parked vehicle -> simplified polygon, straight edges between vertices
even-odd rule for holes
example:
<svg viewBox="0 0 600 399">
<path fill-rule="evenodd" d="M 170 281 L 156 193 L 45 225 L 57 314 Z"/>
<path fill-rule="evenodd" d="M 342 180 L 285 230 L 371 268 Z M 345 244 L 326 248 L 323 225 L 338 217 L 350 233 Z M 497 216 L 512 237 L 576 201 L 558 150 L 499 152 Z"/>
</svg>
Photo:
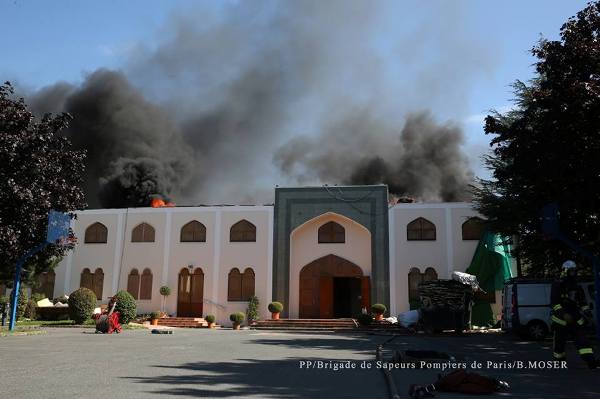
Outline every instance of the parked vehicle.
<svg viewBox="0 0 600 399">
<path fill-rule="evenodd" d="M 540 340 L 545 338 L 550 332 L 551 323 L 550 319 L 551 315 L 551 305 L 550 300 L 552 280 L 515 278 L 508 281 L 505 285 L 503 291 L 502 314 L 501 328 L 505 331 L 511 331 L 525 337 L 535 340 Z M 586 301 L 592 310 L 594 306 L 594 283 L 586 281 L 578 283 L 582 286 L 585 295 Z"/>
</svg>

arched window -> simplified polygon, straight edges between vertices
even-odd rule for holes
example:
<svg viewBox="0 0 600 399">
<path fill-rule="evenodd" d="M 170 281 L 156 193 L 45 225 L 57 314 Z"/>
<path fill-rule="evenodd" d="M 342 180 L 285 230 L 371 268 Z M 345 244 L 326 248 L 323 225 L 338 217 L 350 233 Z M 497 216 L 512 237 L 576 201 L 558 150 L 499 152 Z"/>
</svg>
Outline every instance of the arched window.
<svg viewBox="0 0 600 399">
<path fill-rule="evenodd" d="M 181 242 L 206 242 L 206 227 L 201 223 L 195 220 L 193 220 L 186 224 L 181 228 L 180 239 Z"/>
<path fill-rule="evenodd" d="M 462 224 L 462 240 L 480 240 L 483 233 L 485 227 L 484 220 L 478 217 L 471 217 Z"/>
<path fill-rule="evenodd" d="M 435 225 L 431 222 L 421 217 L 420 217 L 410 222 L 407 226 L 407 240 L 411 241 L 422 240 L 436 240 L 436 229 Z"/>
<path fill-rule="evenodd" d="M 423 275 L 422 280 L 423 282 L 430 281 L 434 281 L 438 279 L 438 277 L 437 273 L 435 269 L 431 267 L 427 267 Z"/>
<path fill-rule="evenodd" d="M 246 220 L 241 220 L 233 225 L 230 230 L 230 242 L 256 242 L 256 226 L 248 221 Z"/>
<path fill-rule="evenodd" d="M 155 242 L 155 229 L 150 225 L 144 222 L 136 226 L 132 231 L 132 242 Z"/>
<path fill-rule="evenodd" d="M 140 276 L 137 269 L 132 269 L 128 277 L 127 286 L 127 292 L 129 292 L 133 297 L 136 301 L 139 297 Z"/>
<path fill-rule="evenodd" d="M 409 299 L 410 309 L 415 309 L 420 308 L 418 287 L 422 279 L 420 270 L 417 268 L 411 268 L 411 269 L 408 275 L 408 283 Z"/>
<path fill-rule="evenodd" d="M 251 268 L 247 268 L 242 275 L 242 282 L 241 287 L 242 301 L 249 301 L 250 297 L 255 295 L 255 273 Z"/>
<path fill-rule="evenodd" d="M 242 284 L 242 276 L 240 272 L 237 268 L 233 268 L 230 272 L 228 276 L 228 301 L 241 301 L 242 294 L 241 290 Z"/>
<path fill-rule="evenodd" d="M 38 282 L 37 287 L 33 288 L 33 292 L 38 293 L 44 294 L 46 298 L 53 299 L 55 280 L 55 273 L 52 269 L 51 271 L 41 273 L 38 277 Z M 3 293 L 0 287 L 0 295 Z"/>
<path fill-rule="evenodd" d="M 318 232 L 318 243 L 345 243 L 345 231 L 344 227 L 339 224 L 335 222 L 331 221 L 319 227 Z"/>
<path fill-rule="evenodd" d="M 228 276 L 228 301 L 248 301 L 250 297 L 255 294 L 255 275 L 253 269 L 249 268 L 245 269 L 244 273 L 240 273 L 239 269 L 233 267 Z"/>
<path fill-rule="evenodd" d="M 98 300 L 102 299 L 103 287 L 104 274 L 102 268 L 97 268 L 99 269 L 96 269 L 93 275 L 93 286 L 92 290 L 95 293 Z"/>
<path fill-rule="evenodd" d="M 151 300 L 152 294 L 152 286 L 153 278 L 151 270 L 146 268 L 143 272 L 141 277 L 140 290 L 140 300 Z"/>
<path fill-rule="evenodd" d="M 108 231 L 107 227 L 101 223 L 95 222 L 86 229 L 85 232 L 84 243 L 107 243 L 107 239 Z"/>
<path fill-rule="evenodd" d="M 419 286 L 422 282 L 433 281 L 438 279 L 437 273 L 435 269 L 431 267 L 427 267 L 424 273 L 421 273 L 419 269 L 415 267 L 412 267 L 408 275 L 409 301 L 410 309 L 417 309 L 421 307 L 419 292 Z"/>
<path fill-rule="evenodd" d="M 83 288 L 87 288 L 91 290 L 93 290 L 93 275 L 90 270 L 89 268 L 84 268 L 81 274 L 80 283 L 80 287 Z"/>
</svg>

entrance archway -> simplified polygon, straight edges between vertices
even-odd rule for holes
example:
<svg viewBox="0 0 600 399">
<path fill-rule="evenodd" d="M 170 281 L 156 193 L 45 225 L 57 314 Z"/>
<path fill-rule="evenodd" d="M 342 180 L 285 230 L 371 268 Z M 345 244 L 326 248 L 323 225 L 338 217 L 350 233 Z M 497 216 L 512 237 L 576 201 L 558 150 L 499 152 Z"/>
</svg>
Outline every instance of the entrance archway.
<svg viewBox="0 0 600 399">
<path fill-rule="evenodd" d="M 178 283 L 177 312 L 177 316 L 182 317 L 201 317 L 203 312 L 203 292 L 204 274 L 201 268 L 196 268 L 192 275 L 187 268 L 182 268 L 179 274 Z"/>
<path fill-rule="evenodd" d="M 370 307 L 370 284 L 369 277 L 363 275 L 362 269 L 354 263 L 335 255 L 330 254 L 316 260 L 303 267 L 300 272 L 299 291 L 299 318 L 329 318 L 352 317 L 360 313 L 362 307 Z"/>
</svg>

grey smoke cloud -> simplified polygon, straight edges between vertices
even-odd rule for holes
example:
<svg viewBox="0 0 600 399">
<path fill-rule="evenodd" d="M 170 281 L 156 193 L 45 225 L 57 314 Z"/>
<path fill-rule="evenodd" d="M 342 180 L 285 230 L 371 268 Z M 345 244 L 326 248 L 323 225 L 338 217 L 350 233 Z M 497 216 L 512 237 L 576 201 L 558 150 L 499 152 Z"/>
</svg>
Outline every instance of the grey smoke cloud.
<svg viewBox="0 0 600 399">
<path fill-rule="evenodd" d="M 461 198 L 471 173 L 462 151 L 462 136 L 458 127 L 435 122 L 466 109 L 465 96 L 472 76 L 488 69 L 487 56 L 461 27 L 461 3 L 435 3 L 429 13 L 417 14 L 393 2 L 339 1 L 311 1 L 243 3 L 226 5 L 216 13 L 202 7 L 171 18 L 154 45 L 133 46 L 120 71 L 99 70 L 88 74 L 81 86 L 61 82 L 32 94 L 30 102 L 38 112 L 67 110 L 75 118 L 68 133 L 77 147 L 88 149 L 86 190 L 91 207 L 137 205 L 150 193 L 172 196 L 178 204 L 261 202 L 271 201 L 273 185 L 336 183 L 356 184 L 382 182 L 390 185 L 391 190 L 433 200 Z"/>
<path fill-rule="evenodd" d="M 315 138 L 298 138 L 281 147 L 274 156 L 275 163 L 288 175 L 303 183 L 318 181 L 336 184 L 387 184 L 392 194 L 413 196 L 426 201 L 457 201 L 469 199 L 468 186 L 473 180 L 473 175 L 469 167 L 468 160 L 462 150 L 463 136 L 460 129 L 450 123 L 443 125 L 436 123 L 431 114 L 426 112 L 409 114 L 403 127 L 387 124 L 385 119 L 370 119 L 370 111 L 356 112 L 335 122 Z"/>
</svg>

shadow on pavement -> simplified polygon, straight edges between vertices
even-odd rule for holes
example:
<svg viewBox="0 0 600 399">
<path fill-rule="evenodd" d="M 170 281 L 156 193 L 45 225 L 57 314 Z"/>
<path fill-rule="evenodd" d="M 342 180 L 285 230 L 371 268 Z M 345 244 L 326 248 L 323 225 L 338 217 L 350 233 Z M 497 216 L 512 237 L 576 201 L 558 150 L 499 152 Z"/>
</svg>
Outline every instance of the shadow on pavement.
<svg viewBox="0 0 600 399">
<path fill-rule="evenodd" d="M 311 398 L 366 397 L 385 397 L 386 389 L 381 373 L 375 370 L 345 370 L 339 371 L 311 369 L 299 369 L 299 362 L 307 359 L 295 358 L 288 358 L 279 360 L 240 359 L 232 362 L 203 362 L 187 363 L 177 366 L 153 366 L 164 370 L 166 374 L 152 377 L 123 377 L 141 384 L 151 384 L 156 388 L 148 393 L 178 396 L 226 398 L 230 397 L 285 398 Z M 330 359 L 320 359 L 327 363 Z"/>
</svg>

